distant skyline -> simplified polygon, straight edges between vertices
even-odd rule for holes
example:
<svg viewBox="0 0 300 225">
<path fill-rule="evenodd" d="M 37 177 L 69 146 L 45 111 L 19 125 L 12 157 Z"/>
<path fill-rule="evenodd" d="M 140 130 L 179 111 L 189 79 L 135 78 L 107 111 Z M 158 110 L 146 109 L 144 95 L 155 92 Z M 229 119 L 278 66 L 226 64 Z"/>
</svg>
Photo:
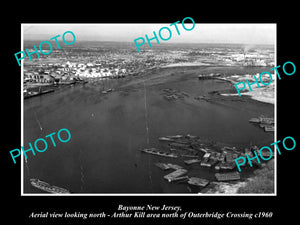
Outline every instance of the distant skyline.
<svg viewBox="0 0 300 225">
<path fill-rule="evenodd" d="M 158 34 L 158 32 L 161 27 L 167 27 L 171 29 L 172 33 L 171 39 L 167 41 L 161 41 L 161 43 L 230 43 L 249 44 L 253 45 L 260 44 L 268 44 L 275 45 L 276 37 L 276 24 L 272 23 L 268 24 L 201 24 L 196 21 L 196 25 L 194 29 L 190 31 L 184 30 L 180 22 L 177 25 L 181 35 L 178 35 L 174 26 L 168 26 L 172 23 L 166 24 L 167 23 L 161 24 L 156 23 L 150 24 L 135 24 L 131 23 L 125 24 L 48 24 L 22 24 L 24 40 L 47 40 L 59 34 L 61 35 L 66 31 L 71 30 L 76 36 L 76 41 L 106 41 L 133 42 L 135 38 L 143 37 L 147 34 L 149 38 L 153 37 L 153 30 Z M 191 24 L 187 24 L 188 27 Z M 156 42 L 154 39 L 152 42 Z"/>
</svg>

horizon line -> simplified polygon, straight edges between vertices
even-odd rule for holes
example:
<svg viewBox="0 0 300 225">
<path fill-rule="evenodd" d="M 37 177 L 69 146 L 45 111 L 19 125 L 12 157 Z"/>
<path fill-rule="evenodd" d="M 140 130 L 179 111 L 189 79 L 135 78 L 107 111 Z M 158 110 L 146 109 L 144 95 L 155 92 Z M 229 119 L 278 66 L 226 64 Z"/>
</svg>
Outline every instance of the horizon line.
<svg viewBox="0 0 300 225">
<path fill-rule="evenodd" d="M 166 43 L 162 43 L 165 44 L 223 44 L 248 45 L 274 45 L 276 44 L 264 43 L 243 43 L 239 42 L 233 43 L 227 42 L 229 43 L 223 42 L 170 42 Z M 80 42 L 104 42 L 123 43 L 127 43 L 134 44 L 134 42 L 128 41 L 121 41 L 103 40 L 76 40 L 76 42 L 74 42 L 74 44 Z M 40 41 L 44 39 L 25 39 L 25 37 L 23 41 Z M 152 47 L 160 45 L 158 44 L 154 45 Z"/>
</svg>

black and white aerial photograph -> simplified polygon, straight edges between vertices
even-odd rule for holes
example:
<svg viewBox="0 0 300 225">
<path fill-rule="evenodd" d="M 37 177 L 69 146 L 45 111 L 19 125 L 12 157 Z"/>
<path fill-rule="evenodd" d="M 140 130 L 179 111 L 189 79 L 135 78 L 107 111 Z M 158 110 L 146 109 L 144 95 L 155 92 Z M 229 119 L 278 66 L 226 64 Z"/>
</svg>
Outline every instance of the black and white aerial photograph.
<svg viewBox="0 0 300 225">
<path fill-rule="evenodd" d="M 275 71 L 270 69 L 276 67 L 276 23 L 202 23 L 189 17 L 183 17 L 167 23 L 21 23 L 22 47 L 15 63 L 22 72 L 21 91 L 22 145 L 27 152 L 21 155 L 21 195 L 87 195 L 198 195 L 208 196 L 227 195 L 233 196 L 246 195 L 276 195 L 276 152 L 262 151 L 266 160 L 258 159 L 260 148 L 276 141 L 276 85 L 278 78 Z M 267 70 L 271 75 L 266 74 L 259 76 Z M 30 151 L 30 142 L 34 151 Z"/>
</svg>

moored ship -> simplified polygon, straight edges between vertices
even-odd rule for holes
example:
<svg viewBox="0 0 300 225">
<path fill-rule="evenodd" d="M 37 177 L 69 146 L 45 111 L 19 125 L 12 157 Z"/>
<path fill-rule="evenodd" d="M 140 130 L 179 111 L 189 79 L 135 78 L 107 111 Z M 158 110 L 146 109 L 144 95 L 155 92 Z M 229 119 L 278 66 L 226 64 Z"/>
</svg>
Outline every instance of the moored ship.
<svg viewBox="0 0 300 225">
<path fill-rule="evenodd" d="M 259 124 L 260 127 L 264 129 L 265 132 L 274 132 L 274 118 L 269 118 L 261 116 L 257 118 L 251 118 L 249 121 L 249 122 Z"/>
<path fill-rule="evenodd" d="M 179 156 L 173 153 L 171 153 L 160 151 L 154 148 L 150 148 L 148 149 L 142 149 L 141 151 L 145 153 L 147 153 L 155 155 L 167 157 L 176 158 Z"/>
<path fill-rule="evenodd" d="M 204 179 L 196 177 L 190 177 L 188 181 L 188 184 L 197 186 L 204 187 L 208 185 L 209 184 L 209 180 Z"/>
<path fill-rule="evenodd" d="M 32 91 L 24 90 L 24 99 L 30 98 L 33 97 L 38 96 L 49 93 L 54 92 L 54 89 L 48 89 L 50 90 L 46 90 L 42 91 L 40 89 L 37 93 L 37 91 Z"/>
<path fill-rule="evenodd" d="M 168 182 L 171 182 L 177 180 L 175 179 L 187 173 L 188 171 L 185 169 L 179 169 L 177 170 L 176 170 L 173 172 L 164 176 L 164 179 L 168 180 Z"/>
<path fill-rule="evenodd" d="M 200 163 L 201 161 L 201 160 L 197 158 L 198 159 L 194 159 L 186 160 L 183 162 L 188 165 L 189 165 L 197 163 Z"/>
<path fill-rule="evenodd" d="M 249 121 L 249 122 L 256 123 L 271 124 L 269 125 L 274 124 L 274 118 L 270 118 L 261 116 L 257 118 L 251 118 Z"/>
<path fill-rule="evenodd" d="M 70 193 L 69 190 L 59 187 L 50 185 L 50 184 L 45 182 L 38 179 L 32 178 L 30 181 L 31 185 L 39 189 L 50 193 L 59 194 L 68 194 Z"/>
</svg>

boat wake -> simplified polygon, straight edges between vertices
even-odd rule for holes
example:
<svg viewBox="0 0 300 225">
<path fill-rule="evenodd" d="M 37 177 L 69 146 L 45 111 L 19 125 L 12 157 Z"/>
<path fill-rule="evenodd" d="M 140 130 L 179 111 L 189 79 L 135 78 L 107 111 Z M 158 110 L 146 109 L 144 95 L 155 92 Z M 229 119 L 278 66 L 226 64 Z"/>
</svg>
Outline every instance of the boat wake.
<svg viewBox="0 0 300 225">
<path fill-rule="evenodd" d="M 85 184 L 84 179 L 84 172 L 82 164 L 82 150 L 80 149 L 79 153 L 80 169 L 80 190 L 83 191 L 84 189 Z"/>
<path fill-rule="evenodd" d="M 143 81 L 144 89 L 144 99 L 145 115 L 145 121 L 146 133 L 146 137 L 147 145 L 149 148 L 149 131 L 148 120 L 148 116 L 147 99 L 147 95 L 145 81 Z M 148 157 L 148 167 L 149 175 L 148 173 L 149 178 L 151 191 L 152 191 L 153 182 L 152 181 L 152 175 L 151 166 L 150 157 Z"/>
<path fill-rule="evenodd" d="M 28 174 L 29 178 L 30 176 L 30 170 L 28 164 L 27 158 L 25 158 L 25 164 Z"/>
<path fill-rule="evenodd" d="M 83 191 L 84 187 L 84 183 L 85 185 L 84 180 L 84 175 L 82 166 L 80 164 L 80 168 L 81 172 L 80 170 L 81 178 L 80 179 L 81 183 L 80 190 Z"/>
<path fill-rule="evenodd" d="M 41 131 L 43 130 L 43 129 L 40 122 L 37 117 L 36 113 L 34 111 L 35 118 L 38 124 Z"/>
<path fill-rule="evenodd" d="M 147 101 L 147 95 L 146 90 L 145 81 L 143 81 L 144 89 L 144 98 L 145 114 L 146 130 L 147 145 L 149 146 L 149 131 L 148 120 L 148 116 Z"/>
</svg>

